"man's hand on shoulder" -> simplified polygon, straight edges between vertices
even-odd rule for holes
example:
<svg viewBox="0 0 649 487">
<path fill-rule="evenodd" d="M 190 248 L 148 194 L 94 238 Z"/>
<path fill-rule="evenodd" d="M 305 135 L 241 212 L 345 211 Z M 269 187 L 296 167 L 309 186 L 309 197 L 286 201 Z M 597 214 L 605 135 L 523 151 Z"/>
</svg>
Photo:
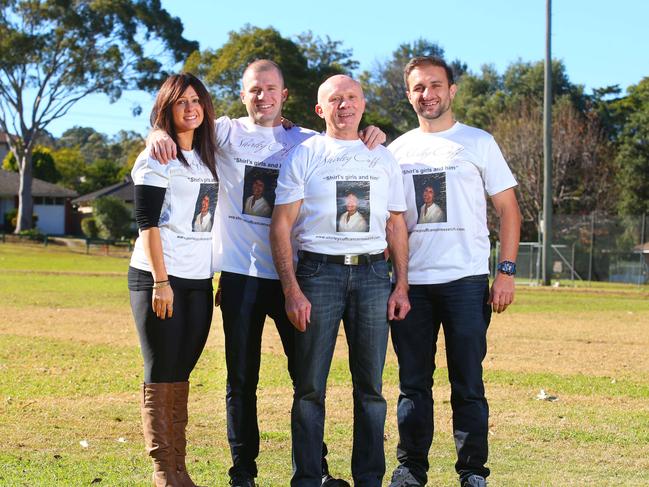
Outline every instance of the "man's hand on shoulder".
<svg viewBox="0 0 649 487">
<path fill-rule="evenodd" d="M 160 129 L 156 129 L 150 133 L 147 139 L 147 146 L 150 150 L 150 154 L 151 158 L 155 159 L 162 164 L 166 164 L 177 158 L 177 148 L 175 143 L 169 135 L 164 131 Z"/>
<path fill-rule="evenodd" d="M 375 126 L 371 125 L 364 129 L 359 132 L 359 138 L 364 142 L 367 147 L 371 150 L 382 144 L 386 142 L 387 138 L 385 133 L 379 128 Z"/>
<path fill-rule="evenodd" d="M 286 130 L 288 130 L 292 129 L 295 125 L 292 121 L 286 118 L 282 117 L 281 119 L 281 123 L 282 127 Z"/>
<path fill-rule="evenodd" d="M 494 312 L 499 313 L 504 312 L 510 304 L 514 301 L 515 285 L 514 277 L 498 272 L 490 289 L 490 296 L 488 302 L 491 305 Z"/>
</svg>

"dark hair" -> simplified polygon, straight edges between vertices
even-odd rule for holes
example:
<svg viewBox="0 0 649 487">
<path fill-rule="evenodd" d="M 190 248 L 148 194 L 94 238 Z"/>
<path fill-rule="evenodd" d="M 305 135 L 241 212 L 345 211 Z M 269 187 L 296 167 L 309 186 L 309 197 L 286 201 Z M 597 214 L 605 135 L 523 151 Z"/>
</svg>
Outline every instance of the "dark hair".
<svg viewBox="0 0 649 487">
<path fill-rule="evenodd" d="M 407 63 L 404 69 L 404 83 L 407 91 L 409 91 L 408 78 L 411 72 L 416 68 L 420 66 L 427 65 L 435 66 L 443 68 L 445 71 L 449 85 L 454 84 L 454 75 L 451 67 L 447 64 L 445 60 L 436 56 L 422 56 L 413 58 Z"/>
<path fill-rule="evenodd" d="M 211 97 L 202 82 L 191 73 L 179 73 L 171 76 L 165 80 L 158 93 L 150 117 L 150 122 L 152 127 L 163 130 L 170 136 L 175 143 L 179 146 L 177 135 L 173 121 L 172 109 L 175 102 L 182 96 L 186 89 L 190 86 L 196 91 L 203 111 L 203 120 L 200 126 L 194 130 L 192 147 L 198 154 L 203 163 L 207 166 L 213 176 L 217 180 L 215 153 L 216 149 L 215 130 L 215 115 Z M 177 152 L 179 160 L 184 164 L 188 164 L 180 148 Z"/>
</svg>

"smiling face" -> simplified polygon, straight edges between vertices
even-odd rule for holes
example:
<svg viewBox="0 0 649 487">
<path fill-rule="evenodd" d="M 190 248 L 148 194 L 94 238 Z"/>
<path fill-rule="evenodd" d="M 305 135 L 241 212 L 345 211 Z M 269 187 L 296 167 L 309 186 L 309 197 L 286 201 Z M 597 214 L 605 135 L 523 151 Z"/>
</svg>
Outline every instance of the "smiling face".
<svg viewBox="0 0 649 487">
<path fill-rule="evenodd" d="M 204 215 L 208 213 L 210 200 L 208 195 L 205 195 L 202 200 L 201 202 L 201 206 L 200 213 Z"/>
<path fill-rule="evenodd" d="M 330 78 L 321 85 L 318 91 L 318 103 L 315 108 L 316 113 L 325 120 L 327 136 L 345 140 L 353 140 L 358 139 L 358 127 L 365 108 L 365 101 L 362 89 L 359 83 L 345 75 L 337 75 Z"/>
<path fill-rule="evenodd" d="M 281 114 L 283 103 L 287 99 L 288 91 L 284 87 L 283 80 L 281 75 L 275 66 L 261 65 L 257 68 L 253 62 L 253 65 L 249 66 L 244 73 L 242 80 L 243 89 L 240 93 L 241 99 L 245 106 L 248 114 L 255 124 L 266 127 L 271 127 L 281 125 Z"/>
<path fill-rule="evenodd" d="M 448 128 L 453 124 L 453 117 L 451 109 L 451 103 L 456 93 L 457 88 L 455 84 L 449 84 L 446 72 L 443 67 L 431 65 L 420 65 L 412 70 L 407 78 L 408 84 L 407 96 L 409 101 L 416 113 L 422 127 L 434 125 L 438 130 Z"/>
<path fill-rule="evenodd" d="M 346 209 L 347 211 L 350 216 L 356 213 L 358 205 L 358 198 L 353 194 L 349 194 L 346 198 Z"/>
<path fill-rule="evenodd" d="M 428 186 L 424 188 L 423 196 L 423 200 L 426 205 L 426 206 L 430 206 L 433 202 L 434 198 L 434 191 L 432 187 Z"/>
<path fill-rule="evenodd" d="M 203 108 L 200 102 L 200 99 L 194 88 L 190 84 L 183 93 L 172 105 L 172 116 L 174 128 L 178 135 L 193 131 L 202 124 L 204 116 Z"/>
<path fill-rule="evenodd" d="M 264 186 L 264 182 L 259 179 L 254 180 L 254 181 L 252 185 L 252 194 L 254 197 L 254 199 L 258 199 L 262 197 L 265 185 Z"/>
</svg>

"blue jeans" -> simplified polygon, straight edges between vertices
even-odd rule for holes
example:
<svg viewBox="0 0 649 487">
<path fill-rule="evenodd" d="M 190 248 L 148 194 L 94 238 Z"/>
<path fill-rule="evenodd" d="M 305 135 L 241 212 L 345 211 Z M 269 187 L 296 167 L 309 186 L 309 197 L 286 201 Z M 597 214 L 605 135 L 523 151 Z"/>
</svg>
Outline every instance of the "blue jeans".
<svg viewBox="0 0 649 487">
<path fill-rule="evenodd" d="M 482 362 L 486 354 L 486 334 L 491 316 L 491 309 L 487 302 L 489 294 L 488 275 L 468 277 L 447 283 L 427 285 L 411 285 L 409 293 L 411 309 L 405 320 L 391 323 L 391 336 L 399 364 L 400 392 L 397 409 L 399 436 L 397 459 L 422 483 L 426 482 L 429 465 L 428 456 L 433 436 L 433 404 L 432 391 L 437 337 L 441 325 L 444 329 L 453 418 L 453 429 L 458 460 L 455 467 L 462 480 L 471 474 L 489 476 L 489 469 L 485 467 L 488 455 L 488 408 L 482 376 Z"/>
<path fill-rule="evenodd" d="M 292 444 L 293 468 L 292 487 L 319 487 L 321 482 L 320 455 L 323 443 L 326 385 L 341 319 L 344 324 L 349 350 L 349 365 L 352 377 L 354 410 L 352 465 L 352 474 L 355 487 L 379 487 L 385 472 L 384 443 L 384 430 L 386 403 L 382 395 L 382 375 L 385 359 L 388 332 L 387 313 L 387 302 L 390 292 L 389 274 L 386 262 L 380 261 L 365 265 L 351 266 L 313 261 L 306 257 L 298 263 L 296 274 L 300 288 L 312 305 L 310 322 L 305 332 L 295 332 L 295 391 L 292 412 Z"/>
</svg>

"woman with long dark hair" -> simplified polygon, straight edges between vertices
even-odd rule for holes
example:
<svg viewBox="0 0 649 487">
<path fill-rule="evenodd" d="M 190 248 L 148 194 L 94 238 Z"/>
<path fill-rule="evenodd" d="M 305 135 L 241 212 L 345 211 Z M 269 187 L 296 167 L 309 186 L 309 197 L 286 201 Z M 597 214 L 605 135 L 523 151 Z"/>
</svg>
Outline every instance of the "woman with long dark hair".
<svg viewBox="0 0 649 487">
<path fill-rule="evenodd" d="M 132 173 L 135 189 L 135 211 L 139 234 L 131 260 L 128 276 L 131 305 L 140 341 L 144 365 L 141 411 L 146 448 L 154 463 L 153 486 L 196 487 L 185 467 L 187 411 L 189 377 L 201 354 L 207 339 L 213 311 L 211 257 L 212 225 L 218 191 L 215 156 L 214 111 L 210 96 L 203 84 L 191 74 L 182 73 L 168 77 L 159 91 L 151 115 L 151 125 L 166 131 L 180 149 L 176 159 L 163 166 L 150 157 L 148 149 L 142 152 L 135 163 Z"/>
</svg>

